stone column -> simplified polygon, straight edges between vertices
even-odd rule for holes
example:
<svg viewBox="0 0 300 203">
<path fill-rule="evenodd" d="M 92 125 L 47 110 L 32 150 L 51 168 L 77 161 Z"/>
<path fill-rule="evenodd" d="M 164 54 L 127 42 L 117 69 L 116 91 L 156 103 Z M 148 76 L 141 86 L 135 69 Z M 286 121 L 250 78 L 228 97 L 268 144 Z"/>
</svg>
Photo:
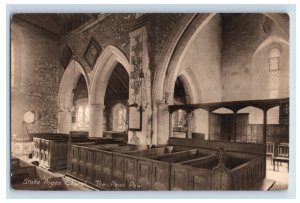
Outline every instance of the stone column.
<svg viewBox="0 0 300 203">
<path fill-rule="evenodd" d="M 103 104 L 90 104 L 90 119 L 89 132 L 89 136 L 92 137 L 103 137 L 103 111 L 105 107 Z"/>
<path fill-rule="evenodd" d="M 211 116 L 212 112 L 209 108 L 208 113 L 208 140 L 211 140 Z"/>
<path fill-rule="evenodd" d="M 153 106 L 152 109 L 152 140 L 151 144 L 153 145 L 157 145 L 157 141 L 158 133 L 157 135 L 158 129 L 157 130 L 158 126 L 158 107 L 157 103 L 154 102 L 152 106 Z"/>
<path fill-rule="evenodd" d="M 168 140 L 169 136 L 169 119 L 168 115 L 169 115 L 167 107 L 164 100 L 158 100 L 156 101 L 157 107 L 157 144 L 166 144 Z"/>
<path fill-rule="evenodd" d="M 70 111 L 66 109 L 62 108 L 60 108 L 58 114 L 58 133 L 64 133 L 69 134 L 69 133 L 71 130 L 72 119 L 72 115 Z"/>
<path fill-rule="evenodd" d="M 266 150 L 267 152 L 266 145 L 267 129 L 267 110 L 269 109 L 263 109 L 263 138 L 264 154 L 264 173 L 263 177 L 265 178 L 266 176 Z"/>
<path fill-rule="evenodd" d="M 233 131 L 231 139 L 231 142 L 236 142 L 237 132 L 237 112 L 238 111 L 234 110 L 233 115 Z"/>
<path fill-rule="evenodd" d="M 192 116 L 193 118 L 193 113 L 188 111 L 187 114 L 187 137 L 185 138 L 191 139 L 192 137 L 192 129 L 193 131 L 192 126 L 192 118 L 193 120 Z"/>
<path fill-rule="evenodd" d="M 168 138 L 172 137 L 173 131 L 173 121 L 172 117 L 173 113 L 169 113 L 169 134 Z"/>
</svg>

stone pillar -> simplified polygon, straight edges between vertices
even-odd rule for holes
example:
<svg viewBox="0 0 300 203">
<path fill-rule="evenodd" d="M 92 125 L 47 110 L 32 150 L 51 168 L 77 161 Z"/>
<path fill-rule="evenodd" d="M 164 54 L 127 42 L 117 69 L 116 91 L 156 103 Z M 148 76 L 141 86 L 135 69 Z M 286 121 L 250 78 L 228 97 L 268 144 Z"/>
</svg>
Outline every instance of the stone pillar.
<svg viewBox="0 0 300 203">
<path fill-rule="evenodd" d="M 153 106 L 152 109 L 152 143 L 150 144 L 155 145 L 157 145 L 157 140 L 158 136 L 157 132 L 158 132 L 158 106 L 156 102 L 154 102 L 152 106 Z"/>
<path fill-rule="evenodd" d="M 192 116 L 193 118 L 193 113 L 188 111 L 187 114 L 187 133 L 186 138 L 191 139 L 192 137 L 192 129 L 193 131 L 192 126 L 192 118 L 193 120 Z"/>
<path fill-rule="evenodd" d="M 172 137 L 173 131 L 173 121 L 172 117 L 173 113 L 169 113 L 169 137 L 168 138 Z"/>
<path fill-rule="evenodd" d="M 138 131 L 128 131 L 128 142 L 132 144 L 139 145 L 150 145 L 154 144 L 152 134 L 152 116 L 151 83 L 151 72 L 149 66 L 148 43 L 148 35 L 147 31 L 146 26 L 139 26 L 129 34 L 130 40 L 130 62 L 131 68 L 129 80 L 129 103 L 130 105 L 135 103 L 143 109 L 142 114 L 142 129 Z M 130 117 L 135 115 L 129 115 Z"/>
<path fill-rule="evenodd" d="M 92 137 L 103 137 L 103 111 L 105 107 L 103 104 L 90 104 L 90 119 L 89 132 L 89 136 Z"/>
<path fill-rule="evenodd" d="M 69 134 L 69 133 L 71 130 L 72 118 L 72 114 L 69 110 L 65 109 L 60 109 L 58 113 L 58 133 L 64 133 Z"/>
<path fill-rule="evenodd" d="M 233 115 L 233 131 L 231 139 L 231 142 L 236 142 L 237 132 L 237 112 L 238 111 L 234 110 Z"/>
<path fill-rule="evenodd" d="M 267 129 L 267 109 L 263 109 L 263 138 L 264 154 L 264 174 L 263 176 L 265 179 L 266 175 L 266 151 L 267 151 L 266 147 L 266 143 Z"/>
<path fill-rule="evenodd" d="M 211 140 L 211 115 L 212 113 L 210 109 L 208 111 L 208 140 Z"/>
<path fill-rule="evenodd" d="M 167 143 L 169 136 L 169 119 L 168 115 L 169 115 L 167 107 L 164 100 L 158 100 L 156 101 L 157 107 L 157 144 L 167 144 Z"/>
</svg>

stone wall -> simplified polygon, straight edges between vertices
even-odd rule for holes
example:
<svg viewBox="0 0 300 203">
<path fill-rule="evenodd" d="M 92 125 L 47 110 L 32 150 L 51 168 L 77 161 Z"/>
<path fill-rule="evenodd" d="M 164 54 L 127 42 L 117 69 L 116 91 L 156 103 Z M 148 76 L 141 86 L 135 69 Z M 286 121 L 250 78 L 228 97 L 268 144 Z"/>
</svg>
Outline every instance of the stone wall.
<svg viewBox="0 0 300 203">
<path fill-rule="evenodd" d="M 103 50 L 109 45 L 115 46 L 123 52 L 125 56 L 129 58 L 129 36 L 130 30 L 135 20 L 135 14 L 127 14 L 123 14 L 113 15 L 109 15 L 105 20 L 100 22 L 92 27 L 86 30 L 85 31 L 67 39 L 62 42 L 62 48 L 65 44 L 69 45 L 73 52 L 73 56 L 82 66 L 86 71 L 90 77 L 95 69 L 95 68 L 92 69 L 83 58 L 86 49 L 88 45 L 91 38 L 93 37 L 101 47 L 101 50 Z"/>
<path fill-rule="evenodd" d="M 20 88 L 16 89 L 12 89 L 11 101 L 12 111 L 11 118 L 12 134 L 20 135 L 24 134 L 21 125 L 24 113 L 30 111 L 34 112 L 35 118 L 34 123 L 27 125 L 29 133 L 42 132 L 57 132 L 57 98 L 60 81 L 64 70 L 60 64 L 58 59 L 59 57 L 57 52 L 58 48 L 58 43 L 55 41 L 39 33 L 21 26 L 19 32 L 20 30 L 22 37 L 22 41 L 18 41 L 17 47 L 22 47 L 16 51 L 21 53 L 22 51 L 21 58 L 15 58 L 14 61 L 22 60 L 21 66 L 16 67 L 15 72 L 21 73 L 21 77 L 19 78 Z"/>
<path fill-rule="evenodd" d="M 261 88 L 252 90 L 253 69 L 252 64 L 252 56 L 259 46 L 270 36 L 277 36 L 284 39 L 285 36 L 281 29 L 274 23 L 267 18 L 262 14 L 222 14 L 223 23 L 223 29 L 222 40 L 223 44 L 222 49 L 222 101 L 238 100 L 257 99 L 260 98 L 253 98 L 253 91 L 261 91 Z M 260 83 L 260 87 L 264 86 Z"/>
</svg>

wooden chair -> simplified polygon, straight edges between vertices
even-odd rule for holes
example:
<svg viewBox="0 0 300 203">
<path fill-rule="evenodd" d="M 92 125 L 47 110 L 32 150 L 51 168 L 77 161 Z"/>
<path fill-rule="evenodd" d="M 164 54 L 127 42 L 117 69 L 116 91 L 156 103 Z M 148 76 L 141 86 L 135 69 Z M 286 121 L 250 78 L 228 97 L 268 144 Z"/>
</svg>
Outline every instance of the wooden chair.
<svg viewBox="0 0 300 203">
<path fill-rule="evenodd" d="M 271 164 L 273 164 L 274 152 L 274 142 L 266 142 L 266 156 L 271 157 Z"/>
<path fill-rule="evenodd" d="M 273 159 L 273 169 L 275 172 L 275 166 L 277 163 L 277 168 L 279 171 L 279 163 L 281 164 L 282 162 L 287 164 L 288 170 L 289 168 L 289 144 L 287 143 L 280 143 L 280 144 L 276 146 L 275 144 L 274 149 L 274 155 L 272 161 Z"/>
</svg>

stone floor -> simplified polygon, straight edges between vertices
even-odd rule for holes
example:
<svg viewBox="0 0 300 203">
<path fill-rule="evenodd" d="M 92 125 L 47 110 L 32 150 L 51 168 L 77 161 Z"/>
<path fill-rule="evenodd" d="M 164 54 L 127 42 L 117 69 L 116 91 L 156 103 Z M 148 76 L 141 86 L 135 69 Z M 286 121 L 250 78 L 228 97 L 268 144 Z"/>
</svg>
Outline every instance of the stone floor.
<svg viewBox="0 0 300 203">
<path fill-rule="evenodd" d="M 288 189 L 288 185 L 289 175 L 288 168 L 286 163 L 281 163 L 283 164 L 279 165 L 279 169 L 278 170 L 276 166 L 275 168 L 275 172 L 273 169 L 273 165 L 271 163 L 271 159 L 269 158 L 267 158 L 267 167 L 266 178 L 269 179 L 274 180 L 275 182 L 275 183 L 271 188 L 270 190 L 277 190 L 275 191 L 282 190 L 286 190 Z"/>
</svg>

